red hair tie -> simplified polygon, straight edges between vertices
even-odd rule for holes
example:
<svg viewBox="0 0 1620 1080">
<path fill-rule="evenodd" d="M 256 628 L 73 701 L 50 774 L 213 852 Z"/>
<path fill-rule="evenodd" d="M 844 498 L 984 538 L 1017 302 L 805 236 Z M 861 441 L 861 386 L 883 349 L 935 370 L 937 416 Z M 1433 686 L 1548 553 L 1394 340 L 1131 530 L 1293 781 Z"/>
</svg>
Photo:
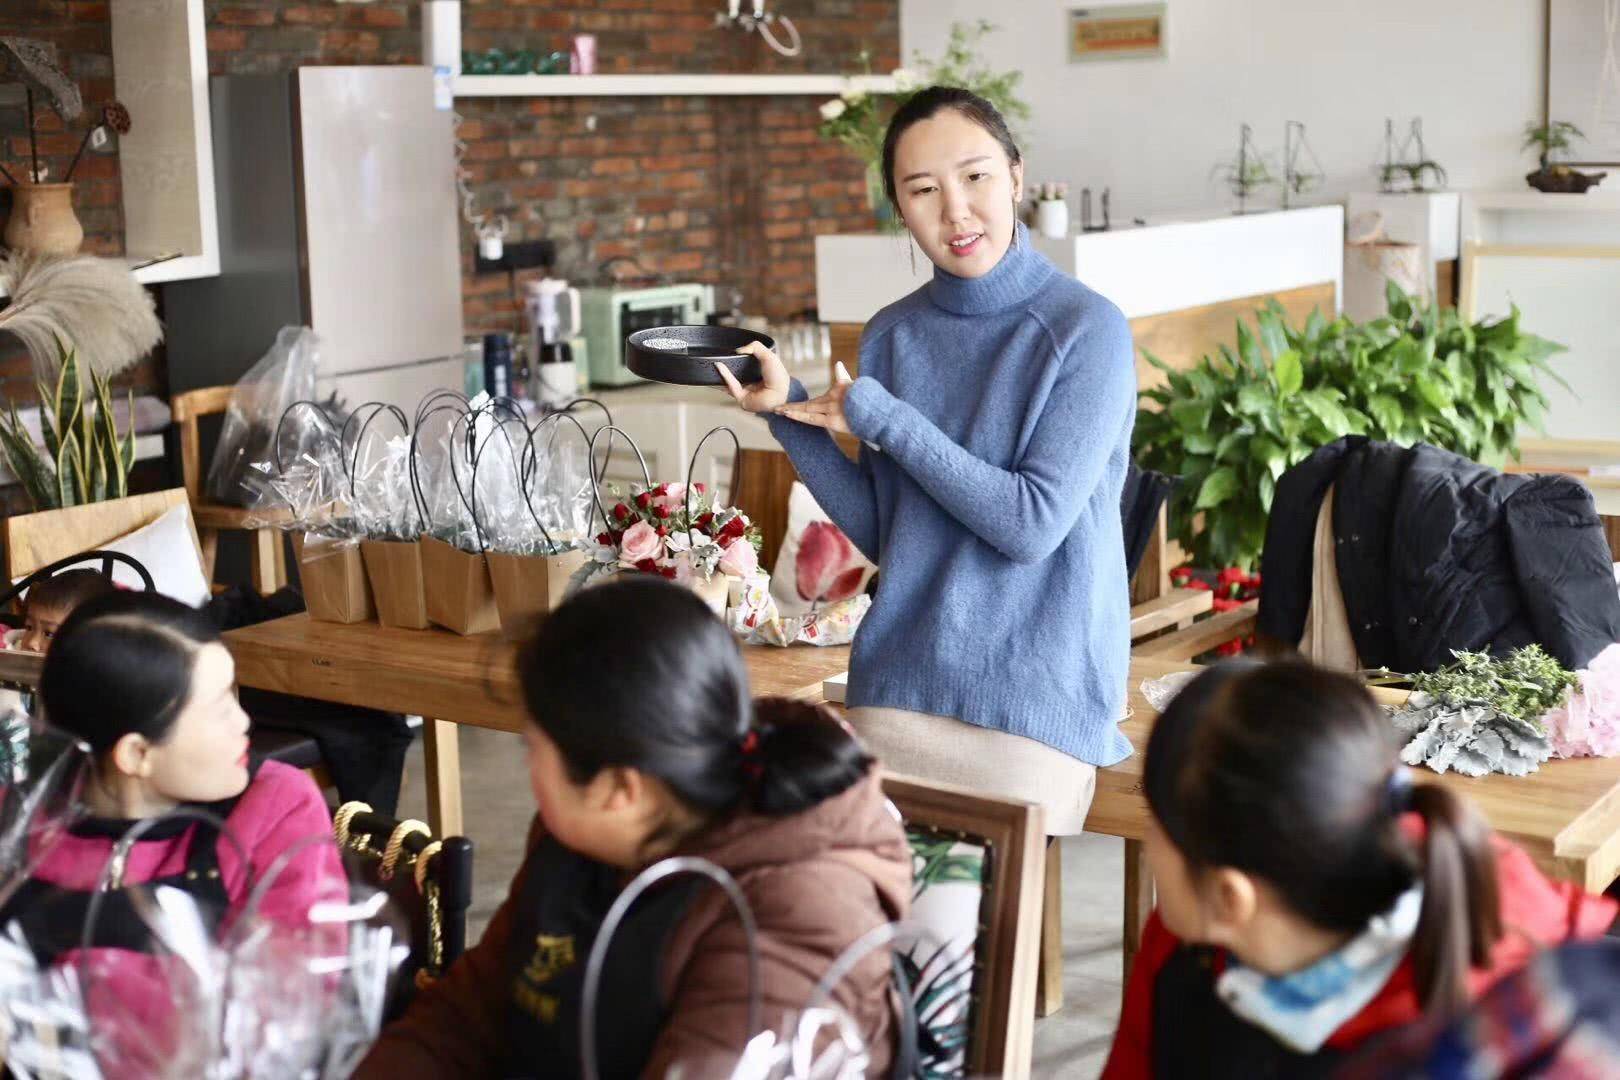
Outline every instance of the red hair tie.
<svg viewBox="0 0 1620 1080">
<path fill-rule="evenodd" d="M 763 774 L 764 769 L 761 757 L 761 740 L 758 730 L 750 729 L 741 739 L 739 745 L 743 773 L 752 782 L 757 782 Z"/>
</svg>

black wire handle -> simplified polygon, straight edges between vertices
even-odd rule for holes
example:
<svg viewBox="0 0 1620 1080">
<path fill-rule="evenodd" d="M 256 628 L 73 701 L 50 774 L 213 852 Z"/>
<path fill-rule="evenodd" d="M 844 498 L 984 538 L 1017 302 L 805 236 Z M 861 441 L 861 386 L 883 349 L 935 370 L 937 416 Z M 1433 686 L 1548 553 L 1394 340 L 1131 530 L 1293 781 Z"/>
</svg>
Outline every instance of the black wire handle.
<svg viewBox="0 0 1620 1080">
<path fill-rule="evenodd" d="M 437 413 L 454 412 L 458 418 L 452 421 L 449 434 L 453 451 L 456 428 L 468 412 L 464 402 L 438 405 L 419 413 L 417 425 L 412 433 L 408 464 L 408 471 L 414 500 L 419 516 L 420 531 L 426 531 L 429 527 L 427 523 L 429 519 L 418 471 L 419 439 L 428 419 Z"/>
<path fill-rule="evenodd" d="M 601 410 L 606 418 L 606 424 L 611 427 L 615 422 L 611 412 L 605 404 L 595 398 L 581 397 L 574 399 L 559 410 L 552 410 L 542 417 L 542 422 L 548 417 L 557 413 L 572 413 L 578 406 L 591 405 Z M 532 453 L 526 453 L 523 469 L 524 479 L 526 483 L 530 472 L 538 466 L 537 460 Z M 610 437 L 606 453 L 610 457 L 613 449 Z"/>
<path fill-rule="evenodd" d="M 598 511 L 610 533 L 613 527 L 601 499 L 600 484 L 607 471 L 608 460 L 604 458 L 601 473 L 597 474 L 594 466 L 596 442 L 604 432 L 609 432 L 610 445 L 613 432 L 623 436 L 630 447 L 635 453 L 643 472 L 645 488 L 649 491 L 652 487 L 651 477 L 643 455 L 634 441 L 627 433 L 613 425 L 608 425 L 598 429 L 591 437 L 589 444 L 588 470 L 591 474 L 593 493 Z"/>
<path fill-rule="evenodd" d="M 419 425 L 427 412 L 438 403 L 447 399 L 453 400 L 463 406 L 469 405 L 469 400 L 465 394 L 458 390 L 443 388 L 428 394 L 418 403 L 414 419 L 416 425 Z"/>
<path fill-rule="evenodd" d="M 481 407 L 471 411 L 464 417 L 456 421 L 456 425 L 466 423 L 468 431 L 467 447 L 471 458 L 469 475 L 470 499 L 467 490 L 462 487 L 457 470 L 454 449 L 454 425 L 452 429 L 452 452 L 449 464 L 452 482 L 474 525 L 475 540 L 478 544 L 480 554 L 485 554 L 489 548 L 477 516 L 477 468 L 483 454 L 493 440 L 494 432 L 484 438 L 482 445 L 477 444 L 476 429 L 477 420 L 486 413 L 492 415 L 497 410 L 489 407 Z M 499 433 L 505 440 L 515 468 L 517 452 L 507 428 L 507 421 L 494 419 L 495 433 Z"/>
<path fill-rule="evenodd" d="M 356 453 L 354 457 L 358 457 L 359 436 L 363 431 L 366 424 L 382 409 L 392 409 L 403 426 L 404 423 L 403 413 L 397 407 L 381 401 L 371 401 L 362 404 L 351 411 L 342 428 L 340 444 L 343 453 L 347 454 L 350 447 L 351 425 L 364 414 L 361 428 L 354 431 Z"/>
<path fill-rule="evenodd" d="M 342 441 L 323 407 L 317 402 L 310 400 L 300 400 L 292 403 L 283 412 L 274 431 L 272 442 L 272 453 L 276 466 L 278 475 L 284 475 L 285 469 L 281 454 L 281 438 L 285 424 L 290 414 L 301 408 L 313 409 L 320 420 L 320 426 L 329 437 L 337 440 L 340 465 L 344 464 Z"/>
<path fill-rule="evenodd" d="M 359 456 L 367 430 L 379 415 L 392 415 L 400 424 L 403 434 L 408 437 L 412 435 L 410 426 L 402 410 L 392 404 L 378 403 L 367 403 L 381 407 L 374 408 L 361 425 L 356 436 L 349 474 L 350 494 L 351 501 L 354 495 Z"/>
<path fill-rule="evenodd" d="M 688 529 L 692 528 L 691 503 L 693 488 L 693 476 L 698 457 L 707 441 L 715 435 L 723 432 L 732 439 L 736 453 L 740 456 L 742 450 L 738 436 L 729 426 L 719 426 L 709 431 L 698 443 L 690 460 L 687 474 L 685 498 L 685 509 Z"/>
<path fill-rule="evenodd" d="M 587 476 L 593 476 L 590 454 L 591 436 L 577 418 L 566 409 L 545 414 L 529 431 L 523 459 L 525 474 L 531 462 L 538 466 L 534 442 L 535 434 L 544 426 L 566 420 L 574 425 L 586 442 L 587 450 Z M 533 519 L 543 535 L 550 550 L 554 550 L 557 546 L 533 506 L 527 475 L 520 477 L 520 490 Z M 592 519 L 587 519 L 587 532 Z M 600 509 L 599 498 L 596 505 Z"/>
</svg>

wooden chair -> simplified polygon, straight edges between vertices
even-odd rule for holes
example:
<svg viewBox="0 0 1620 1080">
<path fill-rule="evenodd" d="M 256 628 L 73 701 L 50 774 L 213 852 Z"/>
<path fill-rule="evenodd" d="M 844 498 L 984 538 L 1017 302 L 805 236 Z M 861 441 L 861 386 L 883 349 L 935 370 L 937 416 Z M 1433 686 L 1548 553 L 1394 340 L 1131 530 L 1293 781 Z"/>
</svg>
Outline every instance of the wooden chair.
<svg viewBox="0 0 1620 1080">
<path fill-rule="evenodd" d="M 334 833 L 347 863 L 360 879 L 389 894 L 411 922 L 411 953 L 402 970 L 403 976 L 386 1012 L 390 1018 L 398 1016 L 407 1005 L 413 990 L 442 975 L 465 950 L 467 913 L 472 901 L 474 844 L 462 835 L 436 840 L 423 822 L 398 820 L 373 813 L 364 802 L 348 802 L 334 814 Z"/>
<path fill-rule="evenodd" d="M 176 506 L 189 506 L 188 492 L 182 488 L 6 518 L 0 526 L 4 539 L 4 567 L 7 581 L 13 581 L 74 556 L 91 557 L 87 554 L 122 536 L 150 524 Z M 307 736 L 255 725 L 251 737 L 251 751 L 256 757 L 273 759 L 311 771 L 321 786 L 330 786 L 329 778 L 325 776 L 317 743 Z M 188 528 L 199 563 L 203 563 L 203 551 L 195 523 L 188 514 Z"/>
<path fill-rule="evenodd" d="M 1045 860 L 1040 849 L 1045 836 L 1041 808 L 1033 804 L 987 796 L 961 788 L 889 773 L 883 780 L 884 790 L 904 821 L 915 850 L 934 839 L 964 844 L 981 855 L 979 935 L 975 942 L 966 1052 L 966 1075 L 1027 1077 L 1030 1073 Z M 919 895 L 928 885 L 919 882 Z"/>
<path fill-rule="evenodd" d="M 1188 648 L 1176 635 L 1188 633 L 1206 624 L 1193 621 L 1211 609 L 1213 598 L 1210 592 L 1175 588 L 1170 583 L 1165 509 L 1160 505 L 1155 526 L 1132 581 L 1131 639 L 1134 643 L 1161 633 L 1178 649 Z M 742 449 L 736 456 L 729 500 L 759 526 L 762 535 L 761 566 L 773 569 L 787 526 L 789 495 L 797 474 L 787 454 L 779 450 Z M 1047 846 L 1045 875 L 1045 931 L 1043 935 L 1037 1015 L 1047 1016 L 1062 1006 L 1061 846 L 1054 837 Z M 853 459 L 858 454 L 859 440 L 840 438 L 840 447 Z M 1233 635 L 1223 629 L 1217 644 Z"/>
<path fill-rule="evenodd" d="M 208 500 L 202 489 L 204 476 L 198 420 L 202 417 L 223 414 L 228 407 L 234 387 L 221 386 L 198 389 L 174 395 L 170 404 L 179 437 L 182 478 L 200 541 L 205 577 L 213 582 L 220 533 L 225 530 L 250 532 L 252 553 L 251 567 L 253 587 L 262 594 L 273 593 L 288 582 L 284 542 L 279 530 L 262 524 L 272 512 L 224 505 Z"/>
</svg>

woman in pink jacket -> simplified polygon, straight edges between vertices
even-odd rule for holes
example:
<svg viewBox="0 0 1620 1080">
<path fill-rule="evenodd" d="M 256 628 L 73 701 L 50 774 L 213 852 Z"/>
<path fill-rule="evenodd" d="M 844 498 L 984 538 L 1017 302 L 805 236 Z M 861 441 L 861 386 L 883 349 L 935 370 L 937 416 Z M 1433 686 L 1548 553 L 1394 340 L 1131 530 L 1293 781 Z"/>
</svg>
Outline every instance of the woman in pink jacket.
<svg viewBox="0 0 1620 1080">
<path fill-rule="evenodd" d="M 160 992 L 166 966 L 155 957 L 136 893 L 163 884 L 186 892 L 213 930 L 227 929 L 239 917 L 254 887 L 283 853 L 294 852 L 260 902 L 259 914 L 284 926 L 300 927 L 314 902 L 348 898 L 341 858 L 331 843 L 299 844 L 307 837 L 330 837 L 330 817 L 318 787 L 301 771 L 276 762 L 253 763 L 248 755 L 248 718 L 237 703 L 233 659 L 203 613 L 153 593 L 118 593 L 84 603 L 63 623 L 46 657 L 39 696 L 47 723 L 88 743 L 94 757 L 82 790 L 87 814 L 41 852 L 30 878 L 0 912 L 0 926 L 18 922 L 41 964 L 76 962 L 89 902 L 120 838 L 138 824 L 183 808 L 203 811 L 224 822 L 226 835 L 192 817 L 156 821 L 133 845 L 100 904 L 89 965 L 92 1019 L 106 1005 L 106 1027 L 129 1026 L 113 1038 L 124 1057 L 167 1054 L 174 996 Z M 160 1060 L 121 1062 L 123 1075 L 139 1075 Z"/>
</svg>

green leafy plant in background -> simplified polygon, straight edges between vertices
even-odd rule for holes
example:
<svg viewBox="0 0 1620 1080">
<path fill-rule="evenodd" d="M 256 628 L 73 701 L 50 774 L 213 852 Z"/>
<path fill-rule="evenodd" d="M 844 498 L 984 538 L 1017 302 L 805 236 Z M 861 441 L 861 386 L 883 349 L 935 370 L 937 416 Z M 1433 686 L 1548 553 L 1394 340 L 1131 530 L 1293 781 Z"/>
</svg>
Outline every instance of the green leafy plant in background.
<svg viewBox="0 0 1620 1080">
<path fill-rule="evenodd" d="M 1200 566 L 1252 568 L 1260 556 L 1277 479 L 1320 446 L 1352 433 L 1406 445 L 1422 441 L 1495 466 L 1517 455 L 1517 428 L 1524 421 L 1539 429 L 1547 406 L 1539 376 L 1558 378 L 1546 361 L 1564 347 L 1521 330 L 1516 307 L 1507 318 L 1468 324 L 1452 308 L 1420 307 L 1392 282 L 1386 289 L 1387 315 L 1360 325 L 1342 316 L 1330 322 L 1314 311 L 1302 327 L 1291 327 L 1275 301 L 1256 313 L 1257 331 L 1239 321 L 1236 350 L 1226 346 L 1187 370 L 1175 370 L 1148 353 L 1146 359 L 1166 375 L 1165 384 L 1142 393 L 1134 437 L 1137 460 L 1143 466 L 1183 478 L 1170 506 L 1170 533 Z"/>
<path fill-rule="evenodd" d="M 88 377 L 91 400 L 85 401 L 86 386 L 76 353 L 58 340 L 59 368 L 54 389 L 42 382 L 38 384 L 41 427 L 45 445 L 43 454 L 22 422 L 13 402 L 0 418 L 0 453 L 38 511 L 124 497 L 128 492 L 128 477 L 136 456 L 133 430 L 121 435 L 117 428 L 109 379 L 92 371 Z M 133 418 L 133 399 L 131 394 L 130 414 Z"/>
<path fill-rule="evenodd" d="M 982 39 L 999 28 L 984 19 L 973 23 L 953 23 L 944 54 L 937 61 L 915 53 L 915 72 L 900 67 L 892 73 L 897 89 L 895 93 L 874 93 L 852 88 L 821 106 L 822 121 L 817 131 L 824 137 L 844 143 L 870 168 L 879 165 L 886 128 L 893 112 L 921 90 L 932 85 L 962 87 L 989 101 L 1014 129 L 1032 115 L 1029 107 L 1018 95 L 1022 71 L 994 72 L 982 66 L 978 53 Z M 866 74 L 871 74 L 870 53 L 863 51 L 858 58 Z"/>
</svg>

